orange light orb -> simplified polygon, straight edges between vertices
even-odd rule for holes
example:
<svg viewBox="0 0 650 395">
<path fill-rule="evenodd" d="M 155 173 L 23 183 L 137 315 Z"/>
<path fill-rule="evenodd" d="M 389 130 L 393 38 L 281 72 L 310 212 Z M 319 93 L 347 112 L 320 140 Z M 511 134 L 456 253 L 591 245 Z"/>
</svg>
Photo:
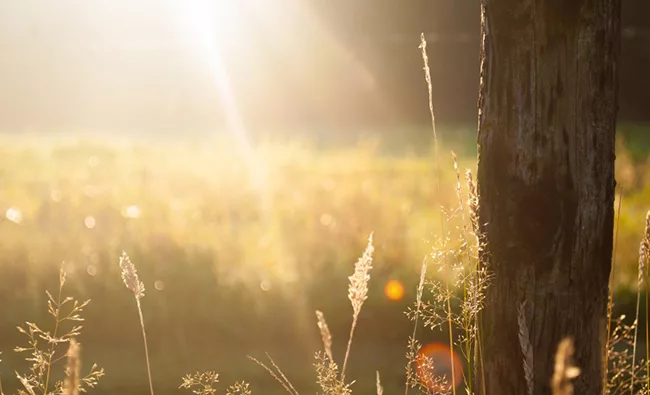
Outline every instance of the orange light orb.
<svg viewBox="0 0 650 395">
<path fill-rule="evenodd" d="M 435 392 L 441 392 L 446 393 L 450 391 L 453 383 L 456 388 L 462 383 L 464 375 L 462 362 L 457 353 L 450 350 L 448 346 L 442 343 L 430 343 L 420 349 L 417 361 L 417 373 L 420 380 L 426 387 Z M 453 382 L 452 379 L 452 359 L 453 361 Z"/>
<path fill-rule="evenodd" d="M 404 295 L 404 288 L 403 284 L 399 281 L 395 280 L 391 280 L 386 283 L 384 291 L 387 298 L 393 301 L 398 301 L 402 299 Z"/>
</svg>

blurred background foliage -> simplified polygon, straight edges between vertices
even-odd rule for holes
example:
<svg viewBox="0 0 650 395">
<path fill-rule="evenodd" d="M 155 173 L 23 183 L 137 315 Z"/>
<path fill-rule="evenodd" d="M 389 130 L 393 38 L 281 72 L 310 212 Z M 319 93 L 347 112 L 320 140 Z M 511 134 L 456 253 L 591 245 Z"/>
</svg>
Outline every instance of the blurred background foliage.
<svg viewBox="0 0 650 395">
<path fill-rule="evenodd" d="M 435 187 L 436 164 L 432 145 L 384 144 L 378 139 L 366 139 L 345 147 L 316 147 L 308 141 L 266 141 L 251 147 L 248 155 L 241 155 L 234 140 L 160 140 L 92 137 L 4 138 L 0 154 L 0 207 L 4 214 L 0 224 L 0 298 L 4 317 L 0 322 L 0 347 L 6 354 L 19 339 L 15 325 L 25 320 L 40 322 L 46 318 L 44 289 L 55 290 L 61 265 L 70 273 L 69 288 L 76 297 L 93 299 L 86 311 L 84 350 L 104 366 L 108 374 L 100 391 L 135 385 L 143 374 L 136 369 L 140 348 L 136 313 L 119 277 L 118 258 L 122 250 L 128 251 L 148 291 L 143 304 L 151 339 L 155 379 L 173 389 L 181 374 L 198 368 L 219 370 L 234 379 L 253 373 L 255 383 L 266 378 L 245 356 L 271 350 L 306 387 L 312 386 L 311 353 L 320 347 L 313 310 L 323 310 L 335 336 L 335 350 L 346 342 L 350 316 L 346 282 L 372 231 L 376 248 L 369 301 L 359 320 L 360 333 L 352 353 L 351 369 L 372 384 L 374 370 L 383 366 L 386 383 L 402 383 L 405 344 L 412 326 L 403 314 L 413 300 L 421 262 L 431 248 L 428 242 L 440 234 L 439 209 L 457 207 L 456 180 L 451 150 L 458 152 L 460 171 L 475 170 L 475 153 L 470 149 L 472 132 L 442 127 L 441 136 L 455 135 L 440 147 L 441 195 Z M 645 144 L 644 127 L 622 127 L 617 148 L 617 181 L 624 191 L 615 276 L 619 312 L 633 307 L 626 296 L 635 288 L 638 245 L 650 199 L 650 161 L 635 145 Z M 390 280 L 400 281 L 405 287 L 405 297 L 390 301 L 383 289 Z M 444 339 L 444 333 L 424 333 L 424 339 Z"/>
</svg>

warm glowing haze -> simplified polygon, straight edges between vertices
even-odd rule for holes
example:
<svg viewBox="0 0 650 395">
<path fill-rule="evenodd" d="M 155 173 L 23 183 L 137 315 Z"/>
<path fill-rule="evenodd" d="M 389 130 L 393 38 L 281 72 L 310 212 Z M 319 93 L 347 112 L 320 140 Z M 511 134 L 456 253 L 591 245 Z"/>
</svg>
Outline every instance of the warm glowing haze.
<svg viewBox="0 0 650 395">
<path fill-rule="evenodd" d="M 67 0 L 52 3 L 29 1 L 4 1 L 0 6 L 0 50 L 4 55 L 0 70 L 0 107 L 17 119 L 16 127 L 31 129 L 46 124 L 79 123 L 100 129 L 124 129 L 154 123 L 160 128 L 192 128 L 194 124 L 239 130 L 259 121 L 281 121 L 287 118 L 309 120 L 313 114 L 295 109 L 307 100 L 312 108 L 325 98 L 334 96 L 342 85 L 369 97 L 374 88 L 373 76 L 351 51 L 347 50 L 309 4 L 293 0 L 162 1 L 157 0 L 84 2 Z M 354 112 L 355 97 L 345 97 L 340 103 L 341 111 Z"/>
</svg>

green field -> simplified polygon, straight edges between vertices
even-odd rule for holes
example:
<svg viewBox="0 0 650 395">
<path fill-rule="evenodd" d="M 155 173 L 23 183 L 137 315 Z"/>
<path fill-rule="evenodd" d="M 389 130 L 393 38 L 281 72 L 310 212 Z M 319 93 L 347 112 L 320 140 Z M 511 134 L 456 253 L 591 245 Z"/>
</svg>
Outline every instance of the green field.
<svg viewBox="0 0 650 395">
<path fill-rule="evenodd" d="M 461 180 L 465 169 L 476 170 L 474 140 L 470 133 L 441 128 L 439 174 L 432 144 L 368 140 L 353 144 L 320 146 L 311 141 L 271 140 L 244 148 L 234 140 L 213 138 L 133 138 L 38 136 L 2 137 L 0 147 L 0 284 L 0 349 L 3 353 L 0 371 L 7 394 L 16 388 L 13 371 L 27 366 L 11 350 L 23 341 L 15 326 L 25 321 L 47 322 L 45 289 L 56 291 L 61 264 L 69 274 L 68 290 L 79 299 L 93 299 L 84 314 L 83 353 L 88 364 L 96 362 L 107 370 L 96 393 L 145 393 L 148 389 L 138 319 L 133 299 L 120 280 L 118 258 L 123 249 L 131 256 L 148 291 L 142 302 L 150 342 L 153 376 L 159 393 L 176 393 L 183 374 L 206 369 L 218 370 L 225 384 L 244 379 L 270 394 L 283 389 L 245 356 L 263 357 L 268 350 L 303 393 L 314 391 L 313 353 L 321 347 L 314 309 L 325 311 L 334 336 L 336 355 L 343 354 L 350 323 L 351 306 L 347 298 L 347 280 L 372 231 L 376 248 L 369 298 L 360 317 L 357 339 L 352 350 L 349 376 L 357 378 L 356 393 L 368 393 L 374 387 L 375 371 L 380 370 L 388 394 L 403 388 L 406 343 L 412 327 L 403 312 L 413 302 L 421 261 L 431 248 L 428 241 L 441 232 L 439 219 L 440 207 L 458 207 L 457 178 L 451 151 L 458 151 Z M 616 256 L 615 282 L 623 311 L 636 284 L 638 247 L 650 201 L 650 160 L 646 154 L 648 126 L 622 126 L 617 153 L 617 181 L 623 192 Z M 405 299 L 390 302 L 383 294 L 384 283 L 394 278 L 406 286 Z M 421 331 L 422 340 L 444 340 L 443 333 Z M 464 200 L 467 192 L 463 181 L 461 193 Z"/>
</svg>

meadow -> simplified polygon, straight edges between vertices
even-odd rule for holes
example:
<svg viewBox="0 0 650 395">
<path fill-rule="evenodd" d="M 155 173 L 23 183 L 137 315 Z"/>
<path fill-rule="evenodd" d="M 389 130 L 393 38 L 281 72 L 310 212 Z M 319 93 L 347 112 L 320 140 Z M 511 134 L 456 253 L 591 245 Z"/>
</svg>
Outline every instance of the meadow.
<svg viewBox="0 0 650 395">
<path fill-rule="evenodd" d="M 226 383 L 245 380 L 265 394 L 282 393 L 282 387 L 246 356 L 263 359 L 268 351 L 302 394 L 316 390 L 313 353 L 322 347 L 314 310 L 324 311 L 334 340 L 333 353 L 342 356 L 350 327 L 350 304 L 347 299 L 348 279 L 372 232 L 375 251 L 368 298 L 360 315 L 348 368 L 356 393 L 371 393 L 375 387 L 375 372 L 380 370 L 386 393 L 403 391 L 406 344 L 414 326 L 404 314 L 415 300 L 423 257 L 432 251 L 431 241 L 442 232 L 438 219 L 441 209 L 458 207 L 457 185 L 466 196 L 465 170 L 476 171 L 473 131 L 441 127 L 440 172 L 437 171 L 432 142 L 410 144 L 370 138 L 353 143 L 322 145 L 308 139 L 265 139 L 249 146 L 225 137 L 139 138 L 99 136 L 3 136 L 0 145 L 0 292 L 2 315 L 0 322 L 0 372 L 5 393 L 14 393 L 19 384 L 13 373 L 27 365 L 12 349 L 25 341 L 15 326 L 23 322 L 48 322 L 46 290 L 57 291 L 61 267 L 67 272 L 66 291 L 79 300 L 92 300 L 84 310 L 83 333 L 80 337 L 85 365 L 95 362 L 106 371 L 94 393 L 146 393 L 148 389 L 137 310 L 120 277 L 119 256 L 126 250 L 148 292 L 142 302 L 154 383 L 158 393 L 178 393 L 183 374 L 214 369 Z M 621 125 L 617 150 L 617 206 L 622 194 L 615 268 L 616 312 L 634 315 L 639 244 L 650 204 L 650 160 L 646 151 L 649 126 Z M 420 331 L 421 342 L 445 342 L 445 331 Z M 451 216 L 448 232 L 461 232 L 462 223 Z M 456 170 L 452 152 L 457 152 Z"/>
</svg>

